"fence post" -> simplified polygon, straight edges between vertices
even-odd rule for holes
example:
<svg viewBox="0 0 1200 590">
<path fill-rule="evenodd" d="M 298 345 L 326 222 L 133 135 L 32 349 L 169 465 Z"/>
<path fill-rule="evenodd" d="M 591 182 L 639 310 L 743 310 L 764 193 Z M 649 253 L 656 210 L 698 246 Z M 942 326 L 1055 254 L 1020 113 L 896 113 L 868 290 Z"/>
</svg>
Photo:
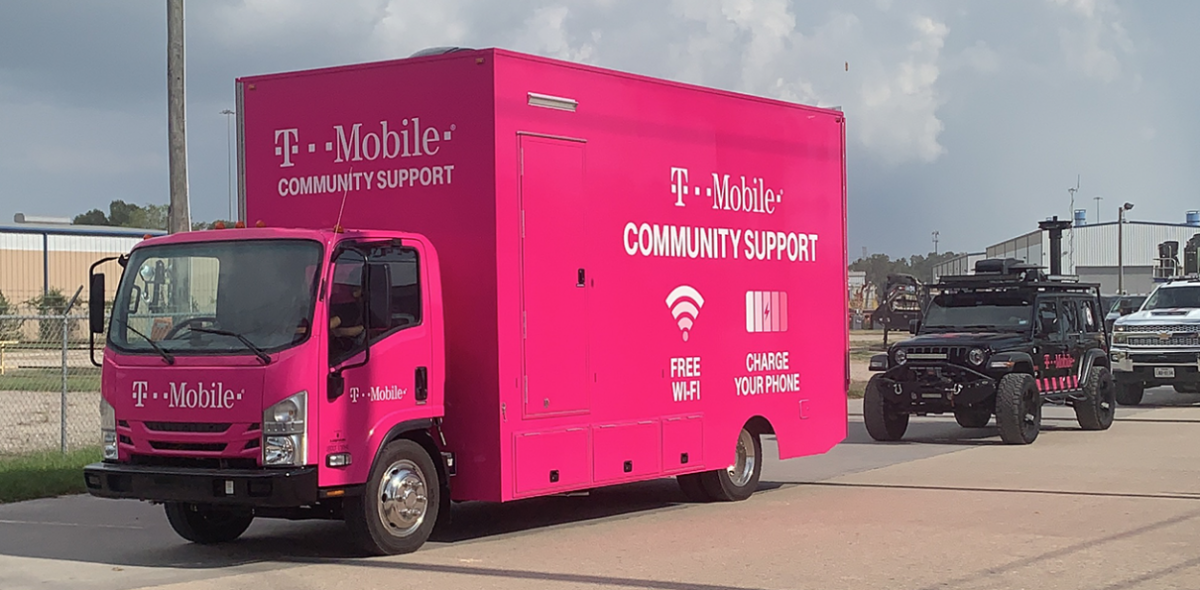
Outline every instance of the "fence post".
<svg viewBox="0 0 1200 590">
<path fill-rule="evenodd" d="M 69 315 L 83 288 L 81 284 L 63 312 L 62 327 L 62 382 L 60 404 L 60 439 L 61 453 L 66 455 L 68 447 L 67 435 L 68 389 L 68 358 L 69 336 Z"/>
</svg>

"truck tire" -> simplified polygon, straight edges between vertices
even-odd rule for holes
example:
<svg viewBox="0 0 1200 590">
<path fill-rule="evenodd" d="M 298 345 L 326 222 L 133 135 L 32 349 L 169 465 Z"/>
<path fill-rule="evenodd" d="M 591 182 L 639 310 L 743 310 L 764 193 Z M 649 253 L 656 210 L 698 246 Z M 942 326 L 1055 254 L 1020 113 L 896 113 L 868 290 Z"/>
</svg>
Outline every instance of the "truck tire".
<svg viewBox="0 0 1200 590">
<path fill-rule="evenodd" d="M 1077 419 L 1082 429 L 1087 430 L 1105 430 L 1109 428 L 1114 420 L 1117 401 L 1115 390 L 1111 374 L 1106 367 L 1094 367 L 1089 372 L 1088 378 L 1083 389 L 1086 396 L 1086 400 L 1074 402 L 1074 408 Z"/>
<path fill-rule="evenodd" d="M 700 473 L 700 480 L 705 491 L 710 499 L 716 501 L 741 501 L 749 498 L 756 489 L 761 475 L 762 463 L 761 443 L 758 435 L 744 428 L 739 433 L 736 447 L 735 462 L 727 468 Z"/>
<path fill-rule="evenodd" d="M 992 409 L 986 406 L 976 406 L 974 407 L 968 407 L 958 408 L 954 410 L 955 419 L 960 426 L 964 428 L 982 428 L 986 427 L 990 420 L 992 415 Z"/>
<path fill-rule="evenodd" d="M 1123 406 L 1136 406 L 1141 403 L 1144 395 L 1144 384 L 1140 383 L 1117 383 L 1115 395 L 1116 401 Z"/>
<path fill-rule="evenodd" d="M 164 506 L 169 523 L 176 533 L 188 541 L 199 544 L 215 544 L 233 541 L 242 535 L 253 521 L 253 513 L 250 509 L 227 508 L 178 502 L 167 502 Z"/>
<path fill-rule="evenodd" d="M 996 397 L 996 421 L 1003 442 L 1007 444 L 1029 444 L 1035 441 L 1040 431 L 1041 415 L 1041 398 L 1032 375 L 1023 373 L 1009 373 L 1000 380 Z"/>
<path fill-rule="evenodd" d="M 355 540 L 362 549 L 372 555 L 391 555 L 415 552 L 427 541 L 438 519 L 442 490 L 435 464 L 423 447 L 414 440 L 399 439 L 387 444 L 374 465 L 362 494 L 345 499 L 345 521 Z"/>
<path fill-rule="evenodd" d="M 864 393 L 863 411 L 865 425 L 869 435 L 877 441 L 897 441 L 901 439 L 906 431 L 909 420 L 909 415 L 895 411 L 884 398 L 876 382 L 873 378 L 868 384 Z"/>
</svg>

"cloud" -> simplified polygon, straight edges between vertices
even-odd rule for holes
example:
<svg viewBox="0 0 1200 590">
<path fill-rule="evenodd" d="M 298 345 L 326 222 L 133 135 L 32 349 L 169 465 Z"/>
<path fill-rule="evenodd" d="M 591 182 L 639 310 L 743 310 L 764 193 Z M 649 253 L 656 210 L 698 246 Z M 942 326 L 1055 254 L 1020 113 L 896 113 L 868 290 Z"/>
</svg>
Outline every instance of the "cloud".
<svg viewBox="0 0 1200 590">
<path fill-rule="evenodd" d="M 1061 48 L 1068 64 L 1074 69 L 1088 77 L 1105 82 L 1113 82 L 1122 75 L 1122 56 L 1134 52 L 1134 46 L 1121 20 L 1122 14 L 1113 0 L 1048 0 L 1054 5 L 1066 9 L 1077 17 L 1078 22 L 1060 28 L 1059 33 Z"/>
</svg>

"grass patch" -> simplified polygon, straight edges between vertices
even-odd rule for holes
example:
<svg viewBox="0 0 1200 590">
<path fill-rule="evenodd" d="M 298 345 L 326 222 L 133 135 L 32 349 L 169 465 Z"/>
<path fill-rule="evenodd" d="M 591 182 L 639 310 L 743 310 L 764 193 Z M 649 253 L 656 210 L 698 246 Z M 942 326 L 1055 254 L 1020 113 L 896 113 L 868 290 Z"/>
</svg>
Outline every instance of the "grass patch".
<svg viewBox="0 0 1200 590">
<path fill-rule="evenodd" d="M 61 391 L 62 383 L 61 367 L 54 368 L 12 369 L 6 370 L 5 374 L 0 376 L 0 390 L 8 391 L 55 392 Z M 99 368 L 90 367 L 85 368 L 68 367 L 67 387 L 69 392 L 100 392 L 101 372 Z"/>
<path fill-rule="evenodd" d="M 101 453 L 98 446 L 69 452 L 65 455 L 58 451 L 14 456 L 0 456 L 0 504 L 40 498 L 82 493 L 86 491 L 82 471 L 85 465 L 101 460 Z"/>
</svg>

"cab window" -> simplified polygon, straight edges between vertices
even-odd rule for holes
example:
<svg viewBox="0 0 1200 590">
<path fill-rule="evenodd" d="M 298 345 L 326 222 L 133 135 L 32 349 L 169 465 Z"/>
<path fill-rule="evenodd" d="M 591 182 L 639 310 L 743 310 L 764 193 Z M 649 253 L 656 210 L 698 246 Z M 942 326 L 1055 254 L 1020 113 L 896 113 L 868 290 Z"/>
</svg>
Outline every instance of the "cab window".
<svg viewBox="0 0 1200 590">
<path fill-rule="evenodd" d="M 1062 339 L 1061 328 L 1059 320 L 1057 301 L 1052 298 L 1044 298 L 1039 301 L 1038 306 L 1037 318 L 1038 324 L 1037 329 L 1040 335 L 1047 337 L 1053 340 L 1058 340 Z"/>
<path fill-rule="evenodd" d="M 1081 333 L 1080 314 L 1076 299 L 1071 298 L 1060 299 L 1061 317 L 1063 332 L 1067 334 L 1076 334 Z"/>
</svg>

